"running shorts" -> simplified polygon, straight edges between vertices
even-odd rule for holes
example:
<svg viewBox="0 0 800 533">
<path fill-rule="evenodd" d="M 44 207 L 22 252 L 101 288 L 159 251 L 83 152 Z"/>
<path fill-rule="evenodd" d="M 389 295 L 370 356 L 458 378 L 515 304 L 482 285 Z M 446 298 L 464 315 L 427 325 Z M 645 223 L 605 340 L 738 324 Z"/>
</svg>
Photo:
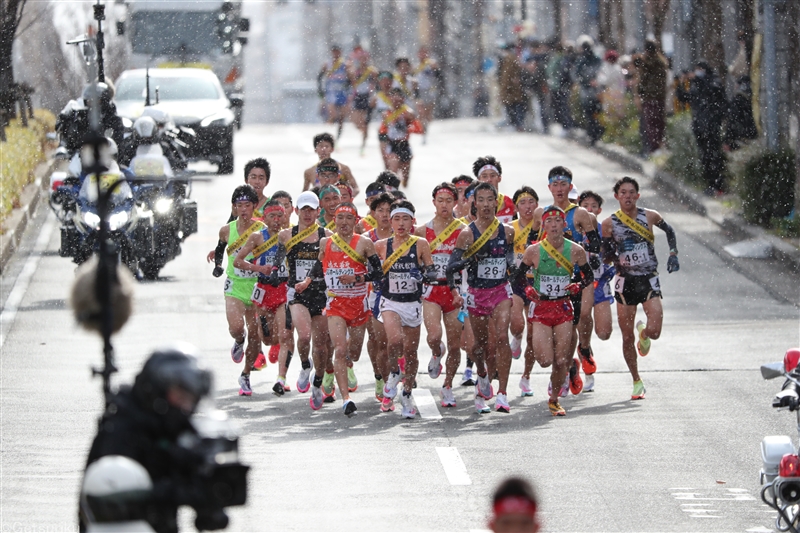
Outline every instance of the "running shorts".
<svg viewBox="0 0 800 533">
<path fill-rule="evenodd" d="M 455 306 L 453 296 L 450 288 L 446 285 L 428 285 L 423 294 L 424 301 L 438 305 L 441 309 L 443 314 L 448 314 L 460 308 Z"/>
<path fill-rule="evenodd" d="M 410 162 L 412 158 L 411 148 L 408 140 L 402 140 L 396 141 L 388 140 L 387 154 L 394 154 L 398 157 L 401 162 Z"/>
<path fill-rule="evenodd" d="M 402 327 L 419 327 L 422 322 L 422 303 L 418 301 L 406 302 L 396 302 L 387 298 L 380 298 L 380 315 L 378 320 L 383 322 L 383 313 L 388 312 L 393 312 L 400 316 Z"/>
<path fill-rule="evenodd" d="M 326 305 L 326 299 L 323 282 L 316 286 L 313 282 L 305 291 L 298 293 L 293 289 L 288 290 L 293 294 L 289 300 L 289 306 L 299 304 L 305 306 L 309 311 L 311 317 L 322 315 Z"/>
<path fill-rule="evenodd" d="M 607 279 L 605 280 L 602 279 L 598 281 L 595 281 L 594 296 L 594 305 L 605 302 L 613 302 L 615 299 L 611 289 L 610 280 Z"/>
<path fill-rule="evenodd" d="M 624 305 L 636 305 L 641 304 L 654 297 L 662 297 L 659 278 L 657 274 L 655 273 L 651 275 L 635 276 L 623 276 L 617 275 L 614 279 L 614 297 L 617 302 Z"/>
<path fill-rule="evenodd" d="M 477 288 L 469 287 L 467 295 L 467 307 L 469 314 L 482 317 L 491 315 L 492 311 L 501 303 L 512 298 L 512 290 L 510 285 L 507 281 L 505 284 L 490 288 Z"/>
<path fill-rule="evenodd" d="M 332 104 L 336 106 L 344 106 L 347 102 L 347 93 L 343 91 L 331 91 L 326 94 L 326 101 L 328 104 Z"/>
<path fill-rule="evenodd" d="M 564 323 L 573 321 L 574 315 L 572 304 L 569 298 L 555 300 L 538 300 L 531 303 L 528 314 L 528 322 L 538 322 L 548 327 L 554 327 Z"/>
<path fill-rule="evenodd" d="M 521 298 L 524 305 L 530 304 L 530 299 L 526 296 L 525 291 L 525 285 L 519 284 L 512 284 L 512 290 L 513 294 Z"/>
<path fill-rule="evenodd" d="M 353 109 L 355 110 L 366 111 L 370 109 L 370 105 L 369 104 L 370 98 L 369 94 L 355 94 L 353 102 Z"/>
<path fill-rule="evenodd" d="M 370 316 L 370 312 L 367 306 L 367 300 L 366 296 L 362 298 L 347 298 L 339 296 L 337 297 L 327 297 L 327 304 L 325 308 L 325 315 L 328 317 L 336 316 L 344 319 L 347 327 L 357 327 L 366 324 Z"/>
<path fill-rule="evenodd" d="M 252 291 L 251 299 L 256 306 L 273 313 L 282 305 L 286 303 L 287 299 L 287 283 L 282 283 L 276 287 L 268 284 L 257 283 Z"/>
<path fill-rule="evenodd" d="M 235 279 L 229 277 L 225 279 L 224 290 L 224 295 L 227 297 L 232 297 L 241 301 L 248 307 L 252 305 L 252 301 L 251 298 L 257 278 Z"/>
<path fill-rule="evenodd" d="M 381 297 L 380 291 L 378 291 L 373 288 L 368 294 L 368 307 L 372 313 L 375 319 L 378 319 L 380 314 L 380 310 L 379 308 Z"/>
</svg>

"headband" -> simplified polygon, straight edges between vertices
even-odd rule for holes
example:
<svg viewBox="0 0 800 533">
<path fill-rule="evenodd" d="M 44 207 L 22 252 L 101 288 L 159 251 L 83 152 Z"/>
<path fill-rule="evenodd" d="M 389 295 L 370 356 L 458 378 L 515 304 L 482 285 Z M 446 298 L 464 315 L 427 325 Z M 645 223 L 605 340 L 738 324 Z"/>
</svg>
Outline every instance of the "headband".
<svg viewBox="0 0 800 533">
<path fill-rule="evenodd" d="M 523 514 L 532 516 L 536 514 L 537 507 L 536 503 L 524 497 L 516 496 L 509 496 L 495 502 L 493 508 L 495 516 L 499 516 L 505 514 Z"/>
<path fill-rule="evenodd" d="M 465 199 L 469 199 L 470 197 L 474 195 L 475 189 L 474 187 L 473 189 L 469 190 L 469 189 L 464 192 Z"/>
<path fill-rule="evenodd" d="M 380 194 L 385 191 L 376 190 L 371 191 L 366 193 L 366 198 L 370 198 L 374 196 L 376 196 Z"/>
<path fill-rule="evenodd" d="M 454 196 L 452 191 L 450 189 L 443 187 L 439 188 L 434 194 L 434 197 L 438 196 L 439 194 L 443 192 L 452 196 L 455 198 L 457 196 Z"/>
<path fill-rule="evenodd" d="M 477 174 L 479 178 L 484 171 L 489 170 L 493 170 L 499 175 L 501 174 L 497 167 L 493 165 L 489 164 L 482 166 L 478 172 Z"/>
<path fill-rule="evenodd" d="M 287 213 L 286 212 L 282 206 L 278 205 L 271 205 L 273 206 L 266 207 L 263 212 L 264 216 L 273 212 L 277 212 L 279 211 L 283 214 Z"/>
<path fill-rule="evenodd" d="M 390 214 L 390 218 L 392 218 L 396 215 L 401 214 L 405 214 L 409 215 L 412 219 L 415 216 L 413 212 L 407 208 L 403 207 L 400 207 L 393 209 Z"/>
<path fill-rule="evenodd" d="M 244 202 L 246 202 L 255 203 L 252 198 L 251 196 L 246 195 L 242 195 L 240 196 L 235 198 L 233 203 Z"/>
<path fill-rule="evenodd" d="M 334 216 L 335 216 L 339 214 L 340 212 L 347 213 L 351 214 L 357 217 L 358 217 L 358 213 L 357 213 L 356 209 L 348 205 L 340 205 L 335 209 Z"/>
<path fill-rule="evenodd" d="M 556 216 L 560 217 L 563 220 L 565 220 L 565 215 L 563 211 L 559 208 L 555 207 L 551 207 L 542 212 L 542 222 L 549 218 Z"/>
<path fill-rule="evenodd" d="M 549 178 L 549 183 L 551 184 L 555 182 L 556 181 L 567 181 L 571 183 L 572 181 L 573 180 L 569 177 L 564 175 L 556 175 Z"/>
<path fill-rule="evenodd" d="M 338 166 L 319 166 L 315 169 L 318 174 L 324 172 L 336 172 L 338 175 L 339 171 L 339 170 Z"/>
<path fill-rule="evenodd" d="M 340 191 L 335 187 L 331 185 L 326 185 L 320 189 L 319 196 L 320 199 L 324 197 L 327 194 L 332 192 L 333 193 L 339 196 L 340 196 Z"/>
<path fill-rule="evenodd" d="M 515 202 L 515 204 L 519 203 L 522 200 L 526 198 L 530 198 L 535 200 L 535 197 L 529 193 L 525 192 L 521 193 Z"/>
</svg>

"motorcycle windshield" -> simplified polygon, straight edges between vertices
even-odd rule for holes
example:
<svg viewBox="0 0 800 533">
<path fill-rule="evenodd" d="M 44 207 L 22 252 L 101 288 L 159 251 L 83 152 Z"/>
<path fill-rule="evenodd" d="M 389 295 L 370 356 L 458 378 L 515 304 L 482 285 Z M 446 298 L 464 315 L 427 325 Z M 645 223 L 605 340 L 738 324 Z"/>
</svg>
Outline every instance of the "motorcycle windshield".
<svg viewBox="0 0 800 533">
<path fill-rule="evenodd" d="M 110 186 L 121 180 L 121 182 L 114 187 L 110 200 L 112 205 L 122 205 L 127 200 L 131 200 L 133 196 L 131 188 L 123 176 L 118 173 L 104 173 L 100 175 L 99 181 L 95 174 L 91 174 L 86 177 L 83 182 L 79 194 L 79 199 L 88 204 L 95 204 L 98 200 L 98 180 L 99 182 L 99 190 L 104 192 L 108 190 Z"/>
</svg>

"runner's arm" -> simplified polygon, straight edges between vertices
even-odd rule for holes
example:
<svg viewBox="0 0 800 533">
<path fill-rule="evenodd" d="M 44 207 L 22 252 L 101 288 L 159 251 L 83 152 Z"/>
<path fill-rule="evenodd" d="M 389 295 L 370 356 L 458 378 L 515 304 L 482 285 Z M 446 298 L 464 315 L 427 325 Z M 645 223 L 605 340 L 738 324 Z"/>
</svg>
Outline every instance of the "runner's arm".
<svg viewBox="0 0 800 533">
<path fill-rule="evenodd" d="M 462 270 L 473 260 L 474 256 L 473 256 L 468 259 L 463 259 L 463 255 L 466 251 L 462 248 L 455 248 L 452 253 L 446 268 L 446 274 L 448 285 L 451 289 L 456 287 L 455 275 Z"/>
<path fill-rule="evenodd" d="M 604 260 L 609 264 L 617 259 L 617 243 L 613 237 L 611 223 L 611 218 L 604 220 L 601 226 L 602 233 L 601 252 Z"/>
<path fill-rule="evenodd" d="M 378 283 L 382 280 L 383 276 L 383 270 L 382 265 L 380 259 L 377 254 L 373 252 L 373 254 L 368 257 L 368 272 L 363 277 L 363 281 L 368 282 L 374 282 Z"/>
<path fill-rule="evenodd" d="M 670 253 L 667 263 L 668 274 L 679 270 L 680 266 L 678 258 L 678 252 L 677 248 L 676 235 L 673 228 L 664 220 L 659 216 L 660 220 L 655 225 L 664 231 L 667 237 Z"/>
</svg>

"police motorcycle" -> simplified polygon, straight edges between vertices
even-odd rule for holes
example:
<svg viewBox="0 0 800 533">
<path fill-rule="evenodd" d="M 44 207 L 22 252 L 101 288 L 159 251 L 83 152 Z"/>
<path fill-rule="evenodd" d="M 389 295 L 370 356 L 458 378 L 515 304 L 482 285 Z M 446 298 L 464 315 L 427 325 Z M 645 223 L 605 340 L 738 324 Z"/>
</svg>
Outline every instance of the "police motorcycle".
<svg viewBox="0 0 800 533">
<path fill-rule="evenodd" d="M 760 472 L 761 494 L 762 501 L 777 512 L 775 527 L 778 531 L 796 533 L 800 532 L 800 449 L 790 436 L 765 436 L 761 444 L 762 468 Z M 762 377 L 768 380 L 783 377 L 785 382 L 772 401 L 772 407 L 781 410 L 796 411 L 798 433 L 800 433 L 800 367 L 800 348 L 787 349 L 783 362 L 766 364 L 761 366 Z"/>
</svg>

